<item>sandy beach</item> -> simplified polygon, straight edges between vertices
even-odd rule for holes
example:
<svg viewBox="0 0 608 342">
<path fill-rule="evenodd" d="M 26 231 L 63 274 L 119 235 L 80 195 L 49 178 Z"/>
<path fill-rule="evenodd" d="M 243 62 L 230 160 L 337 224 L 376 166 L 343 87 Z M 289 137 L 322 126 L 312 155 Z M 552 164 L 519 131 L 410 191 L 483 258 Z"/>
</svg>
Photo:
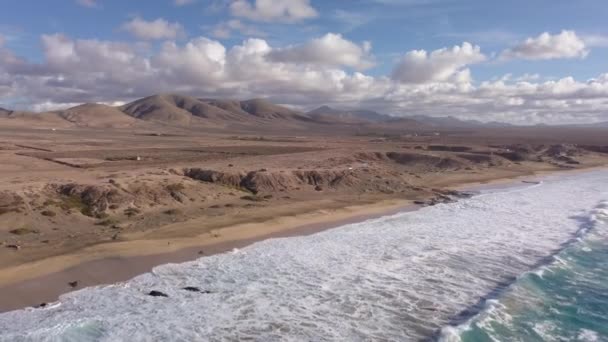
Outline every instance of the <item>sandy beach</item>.
<svg viewBox="0 0 608 342">
<path fill-rule="evenodd" d="M 118 243 L 111 243 L 92 246 L 77 252 L 50 258 L 2 270 L 0 274 L 0 312 L 8 311 L 55 301 L 60 295 L 86 287 L 121 282 L 150 271 L 156 266 L 169 263 L 180 263 L 202 257 L 238 249 L 265 239 L 305 235 L 340 226 L 420 208 L 409 200 L 386 200 L 371 204 L 347 207 L 330 210 L 318 210 L 307 213 L 277 218 L 262 222 L 236 225 L 215 230 L 211 233 L 187 238 L 172 238 L 152 240 L 134 240 Z M 523 181 L 535 181 L 549 175 L 590 171 L 602 167 L 556 172 L 542 172 L 503 178 L 458 184 L 452 187 L 464 191 L 479 191 L 490 188 L 495 189 L 519 185 Z M 78 282 L 75 287 L 68 284 L 74 281 Z"/>
<path fill-rule="evenodd" d="M 93 246 L 73 254 L 59 256 L 3 270 L 0 276 L 0 310 L 2 312 L 54 301 L 62 294 L 85 287 L 125 281 L 137 275 L 151 271 L 153 267 L 163 264 L 185 262 L 201 257 L 229 251 L 266 239 L 312 234 L 327 229 L 418 208 L 409 201 L 385 201 L 374 204 L 350 207 L 329 211 L 321 211 L 289 217 L 281 217 L 267 222 L 239 225 L 216 230 L 217 238 L 206 234 L 192 238 L 153 240 L 136 240 L 127 242 Z M 67 283 L 78 280 L 78 288 L 71 288 Z"/>
</svg>

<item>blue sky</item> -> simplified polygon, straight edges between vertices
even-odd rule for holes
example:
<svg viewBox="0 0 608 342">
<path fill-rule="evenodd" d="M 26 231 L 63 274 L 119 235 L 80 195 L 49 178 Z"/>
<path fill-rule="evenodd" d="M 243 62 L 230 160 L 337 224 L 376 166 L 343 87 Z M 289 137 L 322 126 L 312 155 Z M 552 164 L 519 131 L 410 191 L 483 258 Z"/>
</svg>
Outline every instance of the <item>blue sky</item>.
<svg viewBox="0 0 608 342">
<path fill-rule="evenodd" d="M 608 68 L 608 2 L 600 0 L 483 1 L 479 0 L 363 0 L 345 1 L 289 0 L 159 0 L 153 1 L 97 0 L 5 1 L 0 12 L 0 97 L 0 105 L 42 110 L 85 101 L 120 103 L 149 92 L 184 92 L 192 95 L 237 97 L 262 96 L 303 109 L 326 103 L 344 107 L 367 107 L 399 115 L 404 113 L 442 115 L 446 108 L 455 108 L 455 115 L 470 118 L 518 122 L 535 121 L 583 122 L 605 120 L 604 78 Z M 491 83 L 493 91 L 508 86 L 509 96 L 492 102 L 483 83 Z M 555 88 L 569 87 L 567 96 L 551 97 L 540 92 L 556 93 Z M 402 95 L 408 92 L 422 93 L 424 102 Z M 106 89 L 118 85 L 129 89 L 124 94 Z M 125 75 L 115 75 L 119 63 L 124 63 Z M 267 71 L 259 74 L 242 71 L 244 67 Z M 136 75 L 131 83 L 124 77 L 129 71 Z M 67 47 L 71 55 L 56 54 Z M 323 84 L 323 79 L 330 79 L 334 87 Z M 158 87 L 148 86 L 156 76 Z M 239 59 L 242 53 L 249 54 L 249 60 Z M 223 50 L 225 61 L 215 58 Z M 455 95 L 462 97 L 461 102 L 453 103 Z M 260 62 L 254 65 L 249 61 L 260 57 Z M 289 85 L 290 77 L 299 85 Z M 536 88 L 520 84 L 525 81 Z"/>
</svg>

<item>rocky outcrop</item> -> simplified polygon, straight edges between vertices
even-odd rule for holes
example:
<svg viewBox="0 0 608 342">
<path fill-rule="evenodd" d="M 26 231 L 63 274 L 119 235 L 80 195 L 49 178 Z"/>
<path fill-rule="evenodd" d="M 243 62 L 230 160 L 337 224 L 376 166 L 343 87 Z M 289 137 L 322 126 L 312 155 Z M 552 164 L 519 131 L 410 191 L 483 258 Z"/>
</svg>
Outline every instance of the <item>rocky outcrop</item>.
<svg viewBox="0 0 608 342">
<path fill-rule="evenodd" d="M 466 152 L 472 150 L 472 148 L 471 147 L 463 146 L 440 145 L 430 145 L 426 148 L 430 151 L 436 151 L 457 152 Z"/>
<path fill-rule="evenodd" d="M 23 208 L 24 202 L 23 198 L 19 195 L 13 192 L 9 191 L 2 191 L 0 194 L 0 215 L 12 212 L 20 212 Z"/>
<path fill-rule="evenodd" d="M 355 185 L 356 179 L 353 172 L 348 170 L 338 171 L 328 170 L 318 171 L 314 170 L 276 171 L 252 171 L 245 173 L 230 173 L 212 170 L 196 169 L 184 169 L 184 175 L 191 178 L 205 182 L 214 183 L 226 186 L 235 187 L 256 194 L 262 192 L 272 192 L 293 189 L 306 185 L 315 186 L 325 185 L 330 187 L 347 186 Z"/>
<path fill-rule="evenodd" d="M 391 160 L 402 165 L 421 168 L 442 170 L 458 168 L 466 166 L 465 163 L 455 158 L 445 157 L 441 157 L 429 154 L 398 152 L 389 152 L 385 155 Z"/>
<path fill-rule="evenodd" d="M 183 174 L 187 177 L 197 180 L 210 183 L 216 183 L 227 186 L 236 187 L 240 187 L 243 175 L 236 173 L 230 173 L 212 170 L 196 168 L 190 169 L 185 169 Z"/>
<path fill-rule="evenodd" d="M 91 216 L 97 216 L 106 211 L 111 204 L 121 204 L 128 200 L 128 197 L 122 193 L 117 189 L 110 186 L 92 185 L 84 185 L 73 183 L 58 185 L 56 190 L 60 195 L 64 197 L 64 207 L 72 206 L 80 210 L 84 215 Z"/>
</svg>

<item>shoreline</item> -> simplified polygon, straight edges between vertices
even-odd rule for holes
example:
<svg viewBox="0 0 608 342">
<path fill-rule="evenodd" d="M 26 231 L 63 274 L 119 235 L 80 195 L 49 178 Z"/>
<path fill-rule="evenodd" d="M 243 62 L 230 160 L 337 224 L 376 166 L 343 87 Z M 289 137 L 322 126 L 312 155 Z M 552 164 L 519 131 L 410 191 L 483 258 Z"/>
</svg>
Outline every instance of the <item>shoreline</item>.
<svg viewBox="0 0 608 342">
<path fill-rule="evenodd" d="M 336 210 L 332 213 L 323 213 L 322 210 L 307 214 L 278 218 L 275 223 L 264 222 L 238 225 L 217 230 L 222 232 L 231 231 L 212 241 L 207 236 L 194 238 L 167 239 L 173 241 L 174 249 L 160 253 L 141 253 L 127 249 L 146 250 L 153 250 L 161 245 L 168 246 L 166 240 L 149 241 L 137 240 L 104 245 L 110 246 L 120 244 L 122 248 L 111 248 L 103 250 L 103 244 L 86 248 L 72 255 L 63 255 L 9 268 L 0 275 L 0 281 L 4 282 L 10 277 L 13 281 L 0 286 L 0 313 L 26 308 L 56 301 L 64 294 L 92 286 L 100 286 L 123 282 L 150 271 L 155 267 L 163 264 L 187 262 L 202 257 L 228 252 L 266 239 L 310 235 L 315 233 L 349 224 L 387 216 L 421 208 L 408 200 L 386 200 L 368 205 L 351 206 Z M 78 286 L 72 289 L 68 283 L 78 280 Z M 90 259 L 85 261 L 80 257 L 88 254 Z M 22 279 L 8 276 L 19 273 Z"/>
<path fill-rule="evenodd" d="M 307 235 L 349 224 L 422 208 L 409 200 L 392 199 L 364 205 L 350 206 L 330 211 L 319 210 L 309 213 L 277 218 L 266 222 L 244 224 L 218 229 L 222 234 L 214 238 L 204 234 L 193 238 L 182 238 L 155 240 L 135 240 L 95 245 L 71 254 L 54 257 L 5 269 L 0 276 L 0 313 L 56 301 L 63 294 L 91 286 L 106 285 L 126 281 L 136 276 L 150 271 L 157 266 L 169 263 L 179 263 L 244 247 L 256 242 L 272 238 Z M 579 169 L 533 172 L 516 176 L 499 178 L 491 180 L 458 184 L 449 188 L 464 190 L 474 190 L 497 186 L 501 188 L 511 186 L 520 181 L 531 178 L 545 177 L 554 174 L 570 174 L 576 172 L 588 172 L 597 169 L 605 169 L 606 166 Z M 78 285 L 73 289 L 67 284 L 73 281 L 78 281 Z"/>
</svg>

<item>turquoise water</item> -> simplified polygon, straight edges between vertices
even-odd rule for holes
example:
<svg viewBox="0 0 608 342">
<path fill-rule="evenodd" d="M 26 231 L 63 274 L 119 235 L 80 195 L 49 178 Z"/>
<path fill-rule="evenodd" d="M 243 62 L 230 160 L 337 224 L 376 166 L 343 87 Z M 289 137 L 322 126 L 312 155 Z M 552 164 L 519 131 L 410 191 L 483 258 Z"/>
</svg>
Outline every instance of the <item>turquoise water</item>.
<svg viewBox="0 0 608 342">
<path fill-rule="evenodd" d="M 548 264 L 519 277 L 513 285 L 495 300 L 489 300 L 485 309 L 475 318 L 459 327 L 456 338 L 444 338 L 448 340 L 458 340 L 467 342 L 490 341 L 608 341 L 608 225 L 606 225 L 608 203 L 603 202 L 592 213 L 589 220 L 583 217 L 572 217 L 582 225 L 578 238 L 566 244 L 562 250 L 550 259 Z"/>
</svg>

